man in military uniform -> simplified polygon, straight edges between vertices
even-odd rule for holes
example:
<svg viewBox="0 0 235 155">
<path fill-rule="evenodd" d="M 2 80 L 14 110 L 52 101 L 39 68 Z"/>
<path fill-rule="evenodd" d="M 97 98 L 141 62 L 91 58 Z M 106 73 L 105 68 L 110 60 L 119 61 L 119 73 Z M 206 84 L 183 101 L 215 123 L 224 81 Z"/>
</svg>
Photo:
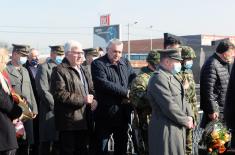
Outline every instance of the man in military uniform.
<svg viewBox="0 0 235 155">
<path fill-rule="evenodd" d="M 148 82 L 151 76 L 155 70 L 160 60 L 160 55 L 156 50 L 154 51 L 150 51 L 148 55 L 146 60 L 148 64 L 146 67 L 141 68 L 139 75 L 133 80 L 130 91 L 130 97 L 131 103 L 135 106 L 136 112 L 135 110 L 136 118 L 134 122 L 133 127 L 134 128 L 136 128 L 139 133 L 138 141 L 144 145 L 140 146 L 142 145 L 136 146 L 139 148 L 136 148 L 138 152 L 142 155 L 148 154 L 148 126 L 149 120 L 151 113 L 151 108 L 146 97 L 147 88 Z"/>
<path fill-rule="evenodd" d="M 84 63 L 82 64 L 85 65 L 91 65 L 92 61 L 96 59 L 100 56 L 98 49 L 92 48 L 86 48 L 88 49 L 83 49 L 83 50 L 85 54 L 85 59 L 86 59 Z"/>
<path fill-rule="evenodd" d="M 13 90 L 18 94 L 22 96 L 26 99 L 29 106 L 34 114 L 34 118 L 35 118 L 38 112 L 37 106 L 36 102 L 31 83 L 29 75 L 27 69 L 22 66 L 27 60 L 27 56 L 29 55 L 29 51 L 30 47 L 27 45 L 19 45 L 13 44 L 12 59 L 7 65 L 6 69 L 9 75 L 10 80 Z M 26 135 L 26 139 L 22 139 L 18 140 L 19 145 L 19 149 L 17 151 L 17 155 L 28 155 L 30 151 L 30 145 L 34 144 L 33 120 L 28 120 L 24 122 L 25 131 Z"/>
<path fill-rule="evenodd" d="M 148 129 L 149 147 L 149 155 L 185 155 L 186 128 L 190 129 L 194 127 L 193 122 L 193 113 L 191 108 L 188 103 L 186 103 L 184 95 L 184 90 L 181 82 L 174 76 L 181 71 L 181 63 L 182 59 L 180 53 L 180 49 L 170 49 L 166 50 L 160 51 L 160 61 L 158 69 L 154 72 L 149 81 L 147 90 L 147 94 L 150 104 L 152 108 L 152 114 Z"/>
<path fill-rule="evenodd" d="M 190 105 L 194 114 L 194 120 L 197 121 L 198 121 L 198 117 L 197 100 L 196 94 L 195 83 L 192 71 L 193 59 L 197 58 L 196 57 L 194 50 L 191 47 L 187 46 L 181 46 L 182 49 L 181 54 L 182 60 L 183 58 L 182 64 L 182 68 L 180 73 L 178 73 L 176 77 L 180 80 L 183 85 L 185 91 L 185 95 L 186 99 Z M 188 155 L 192 155 L 193 141 L 193 129 L 187 129 L 186 132 L 186 154 Z"/>
<path fill-rule="evenodd" d="M 40 134 L 39 137 L 40 145 L 40 149 L 39 154 L 42 155 L 48 155 L 52 154 L 55 155 L 59 154 L 58 141 L 58 133 L 56 132 L 54 120 L 54 99 L 50 91 L 51 74 L 54 67 L 61 63 L 64 56 L 64 50 L 63 46 L 59 45 L 55 45 L 57 46 L 50 46 L 51 50 L 50 57 L 46 62 L 40 65 L 39 64 L 38 71 L 36 77 L 36 86 L 39 98 L 40 98 L 39 121 Z"/>
</svg>

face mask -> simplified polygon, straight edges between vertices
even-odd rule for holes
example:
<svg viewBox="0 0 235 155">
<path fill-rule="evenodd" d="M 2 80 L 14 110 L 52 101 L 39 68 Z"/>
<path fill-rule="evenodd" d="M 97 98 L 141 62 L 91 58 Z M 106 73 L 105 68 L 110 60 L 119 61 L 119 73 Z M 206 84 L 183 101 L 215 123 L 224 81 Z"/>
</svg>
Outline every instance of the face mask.
<svg viewBox="0 0 235 155">
<path fill-rule="evenodd" d="M 20 57 L 20 59 L 18 63 L 19 64 L 21 64 L 22 65 L 26 63 L 27 59 L 27 57 Z"/>
<path fill-rule="evenodd" d="M 93 57 L 92 59 L 94 60 L 100 57 Z"/>
<path fill-rule="evenodd" d="M 173 66 L 172 73 L 175 74 L 179 73 L 181 70 L 181 63 L 174 63 Z"/>
<path fill-rule="evenodd" d="M 193 65 L 193 60 L 188 60 L 190 61 L 186 61 L 184 65 L 185 68 L 187 69 L 191 69 Z"/>
<path fill-rule="evenodd" d="M 38 59 L 32 59 L 30 65 L 31 63 L 31 66 L 37 67 L 38 63 Z"/>
<path fill-rule="evenodd" d="M 59 64 L 62 63 L 63 57 L 64 56 L 56 56 L 55 62 L 57 63 L 55 64 Z"/>
</svg>

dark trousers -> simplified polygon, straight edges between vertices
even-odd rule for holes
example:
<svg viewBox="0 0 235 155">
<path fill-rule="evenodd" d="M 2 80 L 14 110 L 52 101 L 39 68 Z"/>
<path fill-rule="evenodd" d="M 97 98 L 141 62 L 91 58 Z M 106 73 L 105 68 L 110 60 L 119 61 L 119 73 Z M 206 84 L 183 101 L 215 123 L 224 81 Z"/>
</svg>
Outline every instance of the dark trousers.
<svg viewBox="0 0 235 155">
<path fill-rule="evenodd" d="M 88 155 L 88 134 L 86 130 L 79 130 L 77 131 L 62 131 L 59 133 L 60 147 L 60 154 L 63 155 Z"/>
<path fill-rule="evenodd" d="M 16 155 L 30 155 L 30 151 L 31 153 L 30 149 L 30 145 L 28 144 L 19 144 L 18 143 L 19 147 L 16 152 Z"/>
<path fill-rule="evenodd" d="M 234 149 L 235 149 L 235 131 L 233 131 L 235 130 L 231 131 L 231 136 L 232 134 L 231 141 L 231 148 Z"/>
<path fill-rule="evenodd" d="M 108 142 L 111 134 L 113 133 L 114 145 L 114 155 L 126 155 L 127 151 L 127 146 L 128 136 L 127 132 L 128 128 L 128 124 L 124 124 L 116 126 L 109 126 L 96 123 L 96 133 L 98 142 L 97 143 L 97 155 L 108 155 Z"/>
<path fill-rule="evenodd" d="M 16 151 L 16 149 L 12 149 L 14 150 L 2 151 L 0 151 L 0 155 L 15 155 Z"/>
<path fill-rule="evenodd" d="M 33 119 L 33 126 L 34 140 L 34 145 L 33 143 L 30 147 L 30 155 L 39 155 L 39 117 L 35 117 L 37 118 Z"/>
<path fill-rule="evenodd" d="M 59 142 L 56 142 L 48 141 L 46 142 L 41 142 L 39 148 L 39 155 L 59 155 Z"/>
</svg>

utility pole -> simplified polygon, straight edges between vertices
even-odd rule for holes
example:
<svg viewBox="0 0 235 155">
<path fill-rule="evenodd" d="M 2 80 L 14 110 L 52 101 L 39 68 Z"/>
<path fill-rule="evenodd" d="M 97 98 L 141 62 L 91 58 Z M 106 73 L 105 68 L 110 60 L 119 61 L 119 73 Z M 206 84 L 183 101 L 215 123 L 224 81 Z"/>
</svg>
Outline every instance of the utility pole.
<svg viewBox="0 0 235 155">
<path fill-rule="evenodd" d="M 131 49 L 130 44 L 130 24 L 129 22 L 127 26 L 128 28 L 128 59 L 130 62 L 130 53 Z M 134 25 L 138 23 L 136 20 L 133 24 Z"/>
<path fill-rule="evenodd" d="M 152 47 L 152 31 L 150 31 L 150 46 L 151 52 L 153 48 Z M 150 25 L 150 29 L 154 28 L 152 27 L 154 26 Z"/>
</svg>

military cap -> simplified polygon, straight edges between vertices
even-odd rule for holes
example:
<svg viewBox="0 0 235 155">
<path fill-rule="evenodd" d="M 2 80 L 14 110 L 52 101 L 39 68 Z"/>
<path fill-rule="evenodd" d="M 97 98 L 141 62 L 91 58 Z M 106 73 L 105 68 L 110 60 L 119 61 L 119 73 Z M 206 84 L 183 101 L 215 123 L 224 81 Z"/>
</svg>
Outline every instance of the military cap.
<svg viewBox="0 0 235 155">
<path fill-rule="evenodd" d="M 99 53 L 97 49 L 93 48 L 86 48 L 88 49 L 83 49 L 83 50 L 86 56 L 87 55 L 91 55 L 95 57 L 98 57 L 99 55 Z"/>
<path fill-rule="evenodd" d="M 168 57 L 172 59 L 179 60 L 177 61 L 182 61 L 183 60 L 181 56 L 181 50 L 183 49 L 180 48 L 176 48 L 178 49 L 171 49 L 159 50 L 160 55 L 161 59 L 163 57 Z"/>
<path fill-rule="evenodd" d="M 52 46 L 48 46 L 51 48 L 51 52 L 53 52 L 57 54 L 62 55 L 64 54 L 64 47 L 61 45 L 56 45 Z"/>
<path fill-rule="evenodd" d="M 196 56 L 195 52 L 191 47 L 187 46 L 181 46 L 181 50 L 182 48 L 181 53 L 181 57 L 184 59 L 192 59 L 196 58 Z"/>
<path fill-rule="evenodd" d="M 153 50 L 149 52 L 147 57 L 146 60 L 148 62 L 153 65 L 158 64 L 160 61 L 160 54 L 157 50 Z"/>
<path fill-rule="evenodd" d="M 20 53 L 26 56 L 30 55 L 29 54 L 30 46 L 28 45 L 22 45 L 16 44 L 12 44 L 13 48 L 13 51 L 16 52 Z"/>
</svg>

